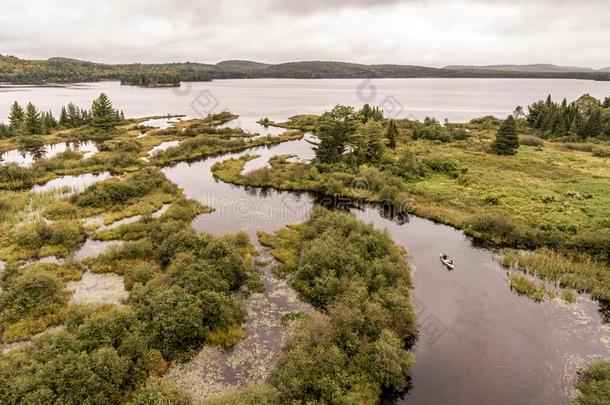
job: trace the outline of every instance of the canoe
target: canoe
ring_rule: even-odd
[[[441,262],[447,267],[451,270],[452,270],[455,268],[454,264],[451,263],[449,259],[443,259],[443,255],[441,252],[440,256]]]

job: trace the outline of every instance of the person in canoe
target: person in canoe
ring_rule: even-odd
[[[454,261],[449,259],[447,255],[443,253],[441,256],[441,260],[445,265],[451,269],[455,268],[454,267]]]

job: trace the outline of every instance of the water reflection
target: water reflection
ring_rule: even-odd
[[[68,142],[46,145],[41,145],[28,148],[11,150],[0,155],[0,164],[7,164],[14,163],[22,167],[29,167],[33,165],[36,160],[43,159],[49,159],[67,151],[83,152],[83,159],[89,158],[99,152],[99,145],[93,141],[83,141],[81,142]]]

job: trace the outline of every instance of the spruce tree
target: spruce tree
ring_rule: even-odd
[[[91,111],[91,126],[107,131],[112,130],[115,126],[117,114],[113,108],[111,102],[105,93],[101,93],[97,99],[93,101]]]
[[[387,145],[390,149],[394,149],[396,146],[396,140],[398,135],[398,131],[394,120],[389,120],[386,132]]]
[[[610,108],[610,96],[609,96],[605,98],[602,105],[605,108]]]
[[[497,132],[495,141],[492,146],[492,149],[495,154],[502,155],[514,155],[519,147],[519,142],[516,127],[516,123],[513,116],[511,114],[502,124]]]
[[[67,127],[69,122],[68,114],[67,113],[66,108],[64,105],[61,110],[59,121],[59,125],[63,127]]]
[[[42,121],[39,113],[36,108],[32,103],[28,103],[25,111],[25,115],[23,125],[23,129],[25,134],[30,135],[42,134]]]
[[[10,110],[9,117],[9,125],[12,130],[16,130],[20,129],[23,123],[24,119],[24,111],[22,107],[15,101],[12,105]]]
[[[81,118],[81,113],[78,107],[72,103],[69,103],[67,107],[67,115],[68,127],[69,127],[73,128],[82,125]]]

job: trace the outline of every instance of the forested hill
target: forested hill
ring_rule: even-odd
[[[177,85],[182,81],[207,81],[215,79],[260,78],[406,78],[429,77],[464,78],[565,78],[610,81],[610,71],[587,69],[554,69],[546,65],[498,65],[494,67],[462,66],[452,66],[444,68],[438,68],[410,65],[371,65],[326,61],[310,61],[270,64],[239,60],[225,61],[215,64],[191,63],[145,64],[103,64],[64,58],[53,58],[46,60],[25,60],[10,56],[0,56],[0,82],[16,84],[32,84],[86,82],[105,80],[119,80],[124,84],[151,86]]]

